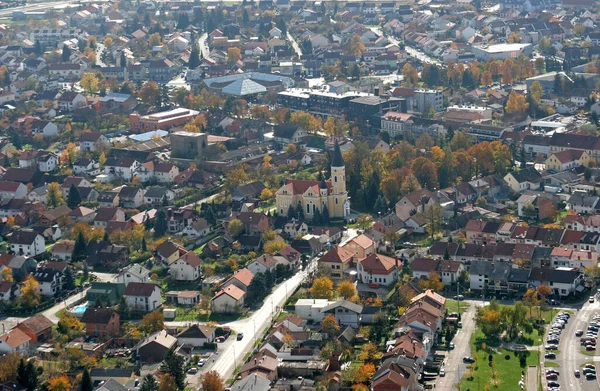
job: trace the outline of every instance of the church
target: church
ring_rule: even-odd
[[[336,141],[333,154],[331,168],[331,179],[319,181],[311,180],[288,180],[276,193],[276,204],[279,215],[287,215],[290,205],[295,208],[302,207],[304,216],[307,220],[311,220],[317,210],[322,214],[324,209],[327,209],[328,213],[331,218],[346,218],[350,213],[350,204],[346,188],[345,166],[339,145]]]

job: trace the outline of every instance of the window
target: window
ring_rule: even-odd
[[[337,183],[337,176],[334,176],[334,182]]]
[[[308,204],[306,204],[306,213],[309,214],[310,214],[310,205]]]
[[[338,202],[338,200],[336,197],[335,199],[335,203],[337,206]]]

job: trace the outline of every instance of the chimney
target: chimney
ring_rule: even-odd
[[[375,87],[374,90],[374,94],[375,96],[379,96],[380,95],[380,91],[379,87]]]

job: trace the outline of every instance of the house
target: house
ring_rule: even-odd
[[[137,104],[137,100],[133,94],[127,94],[111,92],[100,98],[100,108],[102,112],[119,113],[126,113],[130,112],[134,109]]]
[[[505,175],[504,179],[512,191],[517,192],[521,192],[525,190],[535,190],[540,188],[542,181],[542,176],[535,168],[531,166],[520,170],[513,171]]]
[[[177,335],[178,343],[183,345],[197,347],[203,347],[205,343],[212,343],[215,338],[215,328],[200,324],[194,324],[185,329],[178,334]]]
[[[175,195],[173,191],[164,187],[160,187],[151,187],[147,188],[145,195],[144,194],[146,204],[153,206],[163,206],[165,199],[168,204],[175,199]]]
[[[301,142],[308,134],[305,129],[297,125],[283,124],[279,124],[274,127],[274,133],[273,133],[275,141],[284,144],[295,144]]]
[[[320,270],[329,275],[330,278],[338,281],[346,278],[352,266],[353,260],[355,255],[353,251],[339,246],[335,246],[325,253],[318,261],[318,266]]]
[[[37,343],[41,343],[49,340],[52,334],[52,327],[55,325],[47,318],[43,314],[38,314],[21,322],[15,327],[23,332],[30,338],[32,342]]]
[[[176,346],[178,339],[168,334],[166,330],[161,330],[147,337],[138,343],[134,348],[136,355],[142,363],[159,363],[163,361],[169,350]]]
[[[249,286],[251,282],[254,277],[254,275],[248,268],[244,268],[235,272],[234,275],[229,278],[222,286],[223,289],[231,285],[235,285],[244,292],[247,292]]]
[[[11,301],[17,298],[20,294],[20,288],[19,284],[13,281],[2,281],[0,284],[0,300],[5,301]]]
[[[358,268],[358,278],[362,283],[369,284],[373,283],[387,286],[397,281],[398,279],[399,272],[402,268],[402,264],[398,259],[375,253],[371,253],[366,257],[358,261],[357,270]]]
[[[205,218],[197,218],[189,225],[185,227],[182,231],[183,235],[194,237],[202,237],[206,236],[212,232],[212,227]]]
[[[278,264],[282,264],[287,265],[288,261],[284,258],[275,256],[268,254],[263,254],[250,262],[246,267],[255,275],[258,273],[266,273],[267,271],[274,272]]]
[[[221,289],[211,300],[211,307],[213,312],[220,313],[238,313],[244,305],[244,300],[246,292],[235,285],[231,284]]]
[[[118,335],[120,326],[120,317],[117,312],[110,308],[92,308],[88,307],[81,318],[81,322],[86,325],[86,336],[107,337]]]
[[[124,212],[120,208],[108,207],[101,207],[96,211],[96,215],[94,218],[94,226],[103,228],[107,227],[108,222],[114,221],[125,222],[125,216]]]
[[[473,261],[469,267],[470,281],[470,290],[484,290],[489,293],[493,292],[500,293],[509,293],[508,279],[509,273],[512,264],[505,262]]]
[[[169,265],[175,262],[180,256],[186,254],[187,250],[178,244],[172,241],[168,240],[158,245],[155,251],[155,256],[165,264]]]
[[[585,192],[580,191],[576,191],[568,198],[567,205],[570,210],[579,214],[587,214],[594,213],[600,200],[600,197],[592,195],[589,195]]]
[[[247,235],[257,235],[262,234],[269,230],[270,226],[268,217],[264,213],[244,212],[240,212],[240,213],[233,215],[231,219],[237,219],[241,221],[244,227],[244,233]]]
[[[40,216],[39,221],[39,225],[47,227],[50,227],[56,224],[58,224],[66,218],[72,210],[68,206],[64,205],[59,206],[45,212]]]
[[[44,296],[54,296],[61,291],[64,280],[63,274],[61,271],[51,268],[43,267],[39,268],[34,272],[32,274],[39,283],[39,293]],[[63,271],[67,264],[68,263],[59,262],[53,262],[55,263],[64,264]]]
[[[124,293],[125,285],[121,283],[103,282],[96,281],[91,283],[91,286],[88,290],[86,294],[86,299],[91,303],[108,305],[110,306],[115,305],[120,302],[120,300]]]
[[[111,244],[107,241],[101,241],[93,240],[88,243],[86,250],[87,263],[90,265],[97,265],[114,267],[118,267],[129,262],[129,247]]]
[[[321,322],[325,315],[321,310],[334,302],[326,299],[299,299],[295,304],[295,308],[294,312],[297,316],[306,321],[311,320],[315,323]]]
[[[402,197],[395,205],[396,214],[403,221],[405,221],[415,214],[428,211],[431,206],[438,204],[437,200],[433,193],[426,189],[422,189]]]
[[[201,274],[200,267],[202,263],[201,259],[191,250],[180,257],[173,263],[169,267],[169,271],[171,278],[177,281],[195,281],[199,278]]]
[[[7,257],[9,257],[8,265],[12,270],[13,277],[17,281],[22,281],[30,273],[34,271],[38,263],[32,258],[19,255],[12,255],[6,254]]]
[[[240,202],[252,202],[256,201],[260,199],[261,192],[266,188],[264,184],[258,180],[254,182],[239,186],[233,190],[232,195],[232,200]]]
[[[358,328],[361,322],[361,315],[363,308],[362,306],[345,300],[341,300],[328,305],[321,310],[325,315],[330,314],[334,315],[338,324],[342,326],[350,326],[356,329]]]
[[[568,268],[551,269],[541,268],[532,268],[530,278],[530,283],[536,287],[543,285],[548,285],[552,290],[553,295],[563,298],[568,296],[572,296],[583,291],[584,289],[583,282],[584,278],[584,274],[579,271]]]
[[[25,355],[28,354],[31,340],[29,336],[18,328],[15,328],[1,335],[0,336],[0,353],[17,353]]]
[[[278,372],[279,360],[271,352],[267,353],[263,351],[250,358],[242,367],[239,372],[243,380],[245,378],[254,374],[257,374],[264,377],[273,383],[278,377]]]
[[[165,294],[166,302],[168,304],[176,303],[180,305],[188,306],[192,306],[197,304],[201,302],[200,295],[200,291],[193,291],[188,290],[184,291],[170,291]]]
[[[28,257],[33,257],[45,252],[45,241],[42,235],[32,231],[24,231],[20,230],[13,233],[8,240],[12,252],[19,255],[24,255]]]
[[[159,286],[151,283],[130,282],[125,288],[124,295],[126,302],[130,311],[139,312],[150,312],[158,308],[162,305],[161,290]]]
[[[230,387],[230,391],[269,391],[271,388],[271,380],[263,376],[256,373],[252,373],[243,378],[235,383]],[[279,7],[279,1],[278,4]]]
[[[144,190],[138,187],[128,186],[123,186],[118,193],[119,199],[119,205],[125,208],[132,209],[136,209],[144,204]]]
[[[111,177],[118,178],[128,181],[131,181],[137,168],[139,167],[140,163],[134,158],[126,157],[128,158],[110,158],[106,160],[104,171],[105,169],[105,174]]]
[[[361,234],[348,242],[343,246],[345,249],[351,251],[357,259],[363,259],[371,254],[375,253],[375,242],[367,236],[365,234]]]
[[[100,169],[99,163],[98,163],[92,159],[86,158],[79,158],[73,165],[73,173],[76,175],[90,175],[99,174],[100,172],[99,167]],[[81,144],[80,147],[81,149]]]
[[[25,199],[28,193],[26,185],[22,183],[9,181],[0,181],[0,199]]]
[[[179,174],[179,170],[178,167],[171,163],[160,163],[155,165],[154,170],[154,175],[159,183],[172,183]]]
[[[101,380],[99,386],[93,390],[95,391],[128,391],[129,389],[122,384],[113,377],[111,377],[106,380]],[[92,381],[98,381],[94,375],[100,370],[107,371],[102,368],[93,368],[90,374],[92,377]],[[116,370],[120,372],[126,372],[122,369],[116,369],[110,372],[114,372]]]
[[[545,161],[545,168],[548,170],[563,171],[582,166],[588,167],[591,160],[590,156],[587,152],[582,150],[568,149],[552,153]]]
[[[93,152],[101,148],[108,146],[109,143],[107,138],[102,134],[98,132],[85,132],[80,135],[79,142],[80,150],[83,152]]]
[[[87,100],[84,95],[73,91],[64,91],[56,101],[59,110],[67,112],[72,112],[87,105]]]
[[[114,280],[127,286],[131,282],[141,283],[145,283],[150,281],[150,270],[149,270],[140,264],[132,264],[122,269],[120,273],[116,276]]]
[[[27,151],[24,151],[19,158],[19,168],[26,168],[37,169],[41,172],[49,172],[53,171],[57,168],[58,164],[58,157],[56,154],[42,150],[31,150]]]

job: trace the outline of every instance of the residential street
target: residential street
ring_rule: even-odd
[[[481,305],[481,301],[464,301],[460,304],[467,303],[470,305],[467,311],[461,315],[462,327],[457,333],[454,338],[455,349],[449,352],[445,361],[444,368],[446,373],[445,377],[439,377],[436,383],[436,390],[441,391],[452,391],[455,389],[454,384],[459,382],[466,369],[462,361],[463,356],[471,356],[470,341],[472,333],[475,328],[475,318],[476,306]],[[457,308],[448,308],[448,312],[455,312]]]

